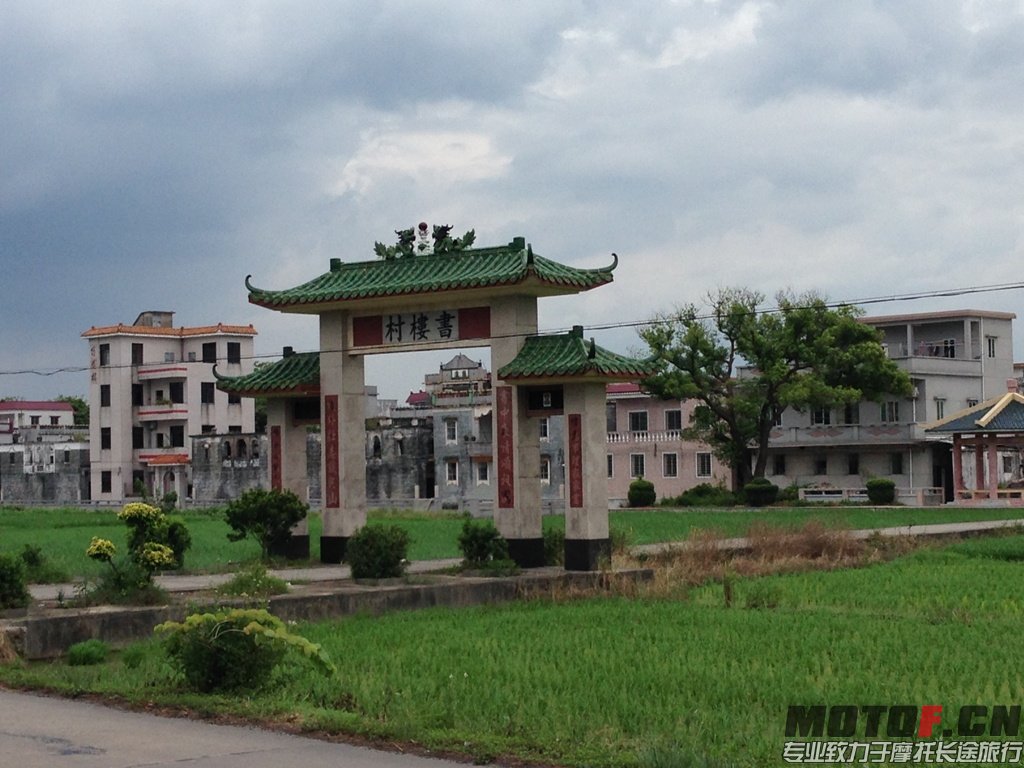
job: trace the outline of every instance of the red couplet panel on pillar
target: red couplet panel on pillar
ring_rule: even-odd
[[[325,503],[328,508],[336,508],[340,506],[339,457],[339,401],[337,395],[325,395],[324,400],[324,426],[325,432],[324,441],[325,481]]]
[[[567,418],[568,434],[569,488],[569,502],[571,507],[580,508],[584,506],[583,495],[583,469],[582,446],[582,418],[580,414],[569,414]]]
[[[514,483],[515,479],[514,464],[513,417],[513,388],[508,386],[501,386],[496,389],[497,423],[498,501],[499,508],[513,508],[515,504]]]
[[[270,438],[271,488],[274,490],[282,490],[282,435],[280,426],[272,426]]]

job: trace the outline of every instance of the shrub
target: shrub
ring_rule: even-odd
[[[778,496],[779,488],[764,477],[760,477],[751,479],[745,486],[743,490],[746,501],[749,505],[756,507],[768,506],[774,503]]]
[[[497,530],[492,521],[488,520],[466,520],[458,539],[458,544],[466,565],[470,567],[481,567],[492,561],[504,561],[509,559],[509,552],[508,543]]]
[[[109,569],[101,573],[96,582],[83,592],[76,602],[82,605],[104,603],[127,604],[157,604],[166,602],[166,593],[153,584],[153,571],[173,561],[173,552],[164,545],[147,542],[135,556],[116,559],[116,548],[111,540],[93,537],[86,551],[88,558],[109,564]]]
[[[182,622],[166,622],[154,628],[157,633],[165,635],[164,648],[172,665],[182,676],[188,687],[203,692],[244,688],[257,688],[268,683],[275,668],[289,651],[296,651],[312,662],[324,673],[330,675],[335,671],[334,665],[320,646],[297,634],[291,633],[282,621],[263,609],[236,609],[214,613],[192,614]]]
[[[786,503],[794,503],[800,500],[799,492],[801,487],[795,483],[793,483],[788,486],[779,490],[777,500]]]
[[[874,504],[890,504],[894,502],[896,496],[895,489],[895,483],[893,480],[884,478],[872,478],[866,482],[867,493],[869,501]]]
[[[289,490],[266,490],[257,488],[248,490],[225,508],[225,518],[232,531],[226,535],[230,541],[239,541],[248,537],[256,539],[261,547],[262,558],[266,561],[272,553],[284,551],[291,536],[291,529],[308,515],[308,506],[300,500],[298,496]]]
[[[732,506],[736,504],[736,499],[733,493],[722,486],[705,483],[701,483],[686,491],[677,498],[664,500],[671,506],[694,507],[705,507]]]
[[[648,507],[654,505],[657,498],[653,483],[642,478],[637,478],[630,483],[627,495],[629,507]]]
[[[559,528],[548,528],[543,531],[544,553],[545,566],[558,566],[564,564],[565,544],[565,531]]]
[[[140,502],[133,502],[125,505],[117,515],[129,528],[128,545],[130,556],[145,567],[141,560],[148,544],[162,545],[171,551],[171,560],[160,563],[160,568],[179,569],[184,565],[185,551],[191,547],[191,537],[183,521],[179,518],[168,518],[162,510],[149,504]]]
[[[12,609],[23,608],[29,604],[30,596],[26,588],[24,564],[20,558],[10,555],[0,554],[0,609]]]
[[[375,579],[403,576],[407,563],[407,553],[410,540],[406,530],[396,525],[375,524],[362,527],[348,540],[345,552],[345,559],[350,565],[353,578],[360,579]]]
[[[29,544],[25,544],[19,556],[25,567],[25,578],[27,583],[56,583],[65,582],[70,580],[69,574],[62,569],[50,563],[45,556],[41,547]]]
[[[101,640],[95,638],[74,644],[67,651],[67,663],[71,666],[83,666],[100,664],[106,660],[109,652],[109,646]]]
[[[629,549],[632,545],[635,538],[634,532],[632,528],[622,528],[614,526],[610,528],[610,545],[613,554],[623,555],[628,554]]]
[[[256,563],[240,571],[232,578],[217,589],[218,594],[248,598],[266,598],[274,595],[288,593],[289,587],[287,582],[270,574],[262,563]]]

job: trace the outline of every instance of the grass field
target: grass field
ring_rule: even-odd
[[[816,518],[827,525],[849,529],[946,522],[1024,517],[1024,510],[1008,508],[939,508],[935,509],[848,507],[821,507],[772,508],[768,510],[733,509],[715,510],[667,510],[613,511],[610,515],[611,527],[623,530],[633,545],[686,539],[693,529],[714,530],[728,536],[744,535],[753,523],[768,523],[776,527],[797,528]],[[122,548],[125,538],[125,526],[116,519],[116,510],[0,507],[0,552],[17,553],[27,544],[42,547],[47,560],[70,576],[94,576],[103,565],[89,560],[83,554],[93,536],[103,536]],[[259,548],[251,541],[231,543],[225,538],[229,529],[217,511],[186,511],[181,514],[193,538],[193,546],[186,555],[186,570],[193,572],[222,572],[259,557]],[[464,519],[457,514],[423,515],[382,511],[371,511],[369,521],[392,522],[408,530],[411,537],[410,560],[460,557],[456,541]],[[315,513],[310,519],[312,561],[318,562],[320,521]],[[561,516],[547,516],[544,527],[563,527],[565,519]]]
[[[298,627],[304,635],[324,645],[340,668],[330,680],[290,666],[263,692],[245,696],[202,697],[177,690],[154,643],[146,644],[145,661],[130,669],[120,657],[98,667],[69,667],[59,663],[0,668],[0,683],[116,695],[134,701],[231,713],[256,720],[284,719],[309,731],[338,731],[455,750],[482,759],[502,754],[553,764],[609,766],[781,766],[786,707],[791,704],[942,704],[949,713],[966,703],[1019,705],[1024,697],[1024,634],[1020,631],[1024,605],[1024,536],[1012,535],[920,551],[866,568],[739,579],[729,608],[721,584],[626,597],[542,600],[502,606],[365,616]]]

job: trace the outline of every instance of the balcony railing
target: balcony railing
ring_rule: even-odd
[[[622,432],[608,432],[607,439],[607,443],[646,443],[679,441],[683,439],[681,430],[666,430],[664,431]]]
[[[916,424],[908,423],[894,423],[892,424],[857,425],[818,425],[794,427],[774,427],[771,433],[770,442],[771,447],[800,446],[816,446],[874,444],[899,444],[917,439]]]

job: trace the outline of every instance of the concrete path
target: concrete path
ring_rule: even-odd
[[[1024,519],[913,525],[851,531],[851,535],[857,538],[867,538],[876,534],[884,536],[946,536],[956,534],[966,534],[1020,526],[1024,526]],[[349,578],[351,569],[344,565],[322,565],[308,567],[272,569],[270,573],[292,583],[304,582],[333,581]],[[162,574],[155,579],[158,585],[170,592],[187,592],[213,588],[229,580],[233,574],[210,574],[190,575]],[[67,600],[75,596],[76,584],[51,584],[47,585],[30,585],[29,590],[35,600],[56,600],[61,592]],[[423,573],[451,567],[462,562],[458,558],[412,562],[409,566],[408,573]],[[678,541],[634,546],[632,551],[650,554],[661,553],[688,547],[688,542]],[[743,549],[750,545],[745,538],[720,539],[717,546],[722,549]]]
[[[321,766],[339,766],[345,768],[462,768],[463,764],[450,761],[375,750],[244,727],[215,725],[181,718],[167,718],[109,708],[92,703],[0,690],[0,766],[15,768],[157,768],[165,765],[180,768],[311,768]]]

